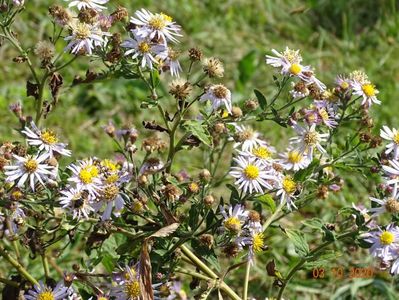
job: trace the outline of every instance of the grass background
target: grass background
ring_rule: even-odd
[[[373,106],[372,112],[378,127],[382,124],[398,127],[399,73],[399,25],[398,4],[396,0],[278,1],[257,0],[203,1],[184,0],[143,1],[111,1],[109,6],[114,8],[119,4],[127,7],[130,12],[143,7],[155,12],[164,12],[172,16],[185,29],[180,49],[199,46],[205,54],[218,57],[225,63],[225,76],[222,80],[233,92],[233,101],[237,104],[253,96],[252,91],[255,87],[271,97],[274,89],[271,78],[274,70],[264,64],[264,55],[274,48],[279,50],[287,46],[300,49],[306,63],[315,67],[319,78],[327,84],[332,83],[336,75],[359,69],[364,70],[380,91],[379,98],[382,102],[382,106]],[[140,110],[140,102],[147,96],[142,86],[136,81],[119,80],[64,89],[60,97],[59,105],[46,121],[46,126],[57,128],[78,157],[93,155],[103,157],[111,155],[115,147],[100,128],[111,118],[118,124],[129,122],[139,127],[143,119],[152,118],[151,113]],[[288,299],[333,299],[335,294],[339,299],[361,298],[386,299],[391,298],[395,283],[381,276],[374,280],[333,280],[331,276],[324,280],[310,280],[308,274],[293,281],[288,290]],[[8,104],[21,100],[28,113],[32,106],[33,98],[26,98],[25,84],[29,74],[26,65],[12,62],[17,53],[6,43],[0,47],[0,140],[19,139],[15,131],[10,130],[10,126],[17,126],[16,121],[8,110]],[[52,28],[47,15],[48,6],[55,1],[27,0],[26,10],[14,28],[25,48],[32,48],[40,39],[45,39]],[[315,207],[324,213],[321,217],[327,220],[333,218],[335,210],[351,202],[359,203],[367,199],[365,192],[369,183],[364,178],[356,185],[351,185],[343,194],[329,198],[329,202],[317,203]],[[275,291],[264,269],[265,256],[262,263],[257,264],[250,285],[250,295],[260,298]],[[329,266],[367,263],[371,261],[364,251],[351,252],[347,244],[343,258],[339,258]],[[80,57],[66,70],[61,73],[69,83],[75,75],[83,76],[88,68],[92,68],[96,64]],[[286,139],[286,134],[274,125],[260,125],[273,144]],[[281,270],[286,271],[295,261],[284,256],[294,252],[288,248],[283,254],[280,249],[272,249]],[[191,157],[179,155],[180,165],[184,167]],[[251,67],[245,70],[240,66],[243,61],[251,61]],[[61,40],[56,47],[60,52],[64,46]],[[297,227],[294,218],[286,224]],[[200,167],[201,160],[197,160],[193,165]],[[281,238],[275,237],[276,246]],[[243,277],[238,271],[237,278]],[[64,5],[61,0],[57,4]]]

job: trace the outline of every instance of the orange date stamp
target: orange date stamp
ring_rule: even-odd
[[[326,268],[323,267],[313,268],[312,273],[312,279],[320,279],[332,277],[336,279],[343,279],[366,278],[373,278],[375,275],[375,269],[372,267],[355,267],[345,268],[341,266]]]

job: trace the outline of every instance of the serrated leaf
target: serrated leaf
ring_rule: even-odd
[[[196,137],[204,144],[210,147],[211,147],[212,143],[212,140],[207,130],[200,121],[188,120],[190,121],[188,121],[184,123],[184,127]]]
[[[254,89],[254,92],[256,97],[258,101],[260,106],[262,109],[263,111],[267,106],[267,101],[264,95],[263,94],[263,93],[256,89]]]
[[[341,256],[342,256],[342,253],[337,251],[331,250],[327,250],[327,251],[319,256],[313,257],[315,258],[310,258],[307,262],[305,266],[305,268],[309,268],[310,269],[316,267],[323,267],[327,265],[326,262],[330,260],[336,259]]]
[[[306,220],[300,222],[304,225],[311,228],[318,229],[322,230],[321,229],[324,224],[322,220],[318,218],[314,218]]]
[[[302,257],[306,257],[309,253],[309,247],[307,243],[303,234],[297,230],[293,230],[287,229],[285,231],[287,236],[293,243],[297,254]]]
[[[149,236],[152,237],[166,237],[175,232],[180,225],[180,223],[174,223],[172,224],[167,226],[160,229],[151,235]]]
[[[276,205],[274,200],[270,194],[266,194],[261,196],[255,199],[257,200],[264,206],[268,209],[273,213],[274,213],[276,209]]]

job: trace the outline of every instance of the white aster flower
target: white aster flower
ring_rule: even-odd
[[[365,241],[372,244],[371,248],[369,250],[372,256],[381,258],[383,261],[388,261],[398,256],[397,255],[399,247],[398,243],[399,239],[399,228],[393,224],[389,224],[385,230],[380,229],[379,227],[377,231],[373,231],[364,235]]]
[[[392,197],[381,199],[370,197],[370,200],[380,205],[377,207],[373,207],[369,209],[369,212],[372,213],[372,217],[375,217],[386,212],[391,213],[391,214],[399,212],[399,207],[398,194],[393,194]]]
[[[109,220],[111,217],[112,212],[116,217],[120,216],[120,213],[124,207],[125,202],[120,192],[120,188],[115,184],[108,184],[101,189],[100,198],[102,200],[94,205],[95,209],[98,210],[104,205],[106,206],[102,215],[102,221]]]
[[[388,177],[386,183],[388,185],[393,185],[394,190],[393,193],[396,194],[398,193],[399,173],[399,161],[395,160],[389,160],[389,162],[390,166],[386,165],[383,165],[382,167]]]
[[[241,151],[239,152],[241,156],[249,157],[259,161],[266,166],[270,166],[270,165],[273,161],[273,155],[276,153],[275,148],[267,145],[268,146],[259,146],[255,147],[250,151]]]
[[[71,187],[68,188],[68,189],[60,191],[62,196],[58,198],[63,209],[67,209],[72,215],[73,219],[79,220],[83,218],[88,219],[91,212],[95,211],[94,210],[91,205],[91,203],[94,199],[88,192]]]
[[[302,62],[302,58],[299,52],[299,50],[293,50],[286,47],[285,52],[281,53],[274,49],[272,49],[272,51],[275,56],[266,55],[266,64],[268,64],[276,68],[283,68],[289,65],[294,64],[299,64]]]
[[[78,1],[72,0],[63,0],[66,1],[70,1],[68,7],[72,7],[76,6],[79,10],[86,9],[93,9],[97,11],[101,11],[107,7],[103,6],[103,4],[105,4],[110,0],[82,0]]]
[[[29,181],[32,191],[35,191],[35,184],[38,182],[44,186],[45,186],[45,182],[56,177],[55,168],[45,163],[44,163],[49,157],[47,153],[43,153],[45,154],[28,155],[25,157],[21,157],[16,155],[12,156],[17,160],[14,165],[5,166],[4,169],[6,170],[5,175],[7,176],[6,181],[9,182],[13,182],[18,180],[17,184],[18,188],[24,186],[25,182]]]
[[[381,104],[381,101],[378,100],[376,96],[379,92],[375,87],[376,86],[368,82],[363,83],[356,81],[352,83],[353,90],[353,94],[356,95],[360,96],[363,98],[361,104],[367,107],[370,107],[373,103],[377,104]]]
[[[234,205],[236,206],[229,205],[229,207],[227,213],[226,212],[224,207],[220,205],[220,211],[224,218],[223,223],[224,228],[230,232],[236,234],[240,232],[242,227],[247,220],[248,218],[248,211],[245,210],[244,207],[239,204]]]
[[[245,246],[248,246],[248,256],[249,262],[253,265],[255,262],[255,254],[263,251],[266,249],[265,238],[263,233],[258,231],[252,230],[248,230],[248,234],[244,236],[243,235],[238,237],[235,242],[238,246],[241,251]]]
[[[64,286],[63,282],[59,282],[54,289],[52,289],[41,282],[39,282],[39,284],[34,286],[34,289],[28,291],[28,293],[24,295],[25,299],[28,300],[65,300],[68,295],[68,288]]]
[[[267,181],[271,181],[275,180],[275,176],[271,175],[270,172],[266,170],[265,166],[259,161],[252,158],[241,156],[239,156],[233,159],[236,164],[236,166],[231,167],[230,175],[236,178],[235,184],[246,193],[252,194],[253,192],[262,193],[264,189],[272,190],[272,185]]]
[[[297,209],[297,208],[294,203],[295,195],[297,191],[297,183],[293,180],[291,176],[280,176],[279,180],[277,182],[278,185],[277,190],[276,196],[280,196],[280,202],[281,204],[284,200],[285,201],[289,210],[293,208]]]
[[[395,260],[393,262],[391,266],[390,273],[393,275],[398,275],[399,273],[399,256],[397,256]]]
[[[177,37],[182,36],[180,33],[181,27],[175,23],[171,17],[167,15],[162,13],[158,13],[154,14],[144,9],[142,9],[135,12],[135,17],[131,18],[130,22],[135,25],[138,25],[138,27],[134,29],[135,34],[142,38],[148,38],[149,40],[158,39],[166,45],[167,41],[178,42]]]
[[[125,55],[132,55],[132,59],[141,59],[141,66],[143,69],[146,65],[150,69],[152,69],[154,64],[159,64],[155,57],[158,55],[164,55],[163,53],[167,51],[167,47],[162,44],[154,44],[150,41],[148,39],[144,39],[137,36],[132,37],[134,38],[129,38],[124,41],[121,46],[128,49],[125,53]]]
[[[78,161],[77,164],[72,164],[67,168],[72,171],[73,175],[67,180],[74,184],[78,190],[87,190],[91,196],[97,196],[102,185],[99,168],[94,162],[92,158],[90,158],[87,160]]]
[[[79,54],[82,50],[86,54],[91,55],[95,47],[105,45],[106,41],[103,36],[108,35],[108,36],[111,34],[102,31],[98,28],[96,24],[89,24],[81,22],[71,22],[70,26],[72,34],[68,36],[63,39],[69,42],[64,51],[70,51],[74,54]]]
[[[284,169],[289,170],[297,171],[301,169],[306,169],[304,168],[308,167],[311,162],[309,158],[297,149],[288,148],[286,152],[282,154],[280,154],[281,159],[278,162],[282,165]]]
[[[44,151],[48,153],[52,157],[54,156],[54,152],[66,156],[71,156],[71,151],[66,148],[67,144],[61,143],[58,142],[58,138],[56,134],[51,130],[47,129],[41,130],[32,122],[31,125],[31,129],[27,127],[21,132],[28,136],[27,141],[29,145],[38,147],[40,151]]]
[[[251,128],[243,125],[237,125],[233,124],[235,125],[236,132],[234,135],[234,140],[237,142],[234,144],[234,148],[241,146],[241,150],[243,151],[247,151],[252,152],[254,148],[264,147],[268,147],[267,142],[259,138],[260,135],[259,132],[255,131]]]
[[[217,110],[219,107],[224,106],[231,115],[232,106],[231,99],[231,94],[230,90],[225,87],[224,85],[220,84],[215,84],[208,87],[205,92],[201,97],[199,102],[203,102],[209,100],[211,101],[212,107],[213,110]]]
[[[346,90],[350,88],[351,88],[351,80],[347,77],[343,75],[338,75],[335,81],[336,83],[341,89]]]
[[[322,153],[326,153],[326,150],[322,147],[320,143],[326,141],[329,134],[327,133],[323,134],[319,133],[315,130],[317,124],[312,124],[309,128],[304,128],[297,123],[293,126],[299,135],[290,139],[291,144],[298,144],[299,148],[297,149],[302,153],[308,156],[310,160],[313,160],[313,153],[315,148],[319,150]]]
[[[398,130],[394,128],[390,129],[389,127],[385,126],[382,127],[384,128],[380,130],[380,136],[384,139],[392,142],[386,146],[387,150],[384,152],[387,154],[393,152],[393,157],[396,161],[399,157],[399,132]]]
[[[170,72],[172,76],[180,77],[180,73],[182,70],[180,63],[178,59],[180,52],[170,47],[167,47],[167,51],[162,52],[156,57],[159,57],[162,61],[160,65],[162,66],[162,69],[169,69]]]

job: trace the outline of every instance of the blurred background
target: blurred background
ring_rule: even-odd
[[[380,91],[381,106],[373,106],[371,110],[377,124],[375,134],[383,123],[398,128],[399,74],[399,2],[394,0],[318,0],[299,1],[235,0],[225,1],[203,0],[123,1],[111,0],[108,6],[112,12],[118,5],[127,7],[131,15],[136,9],[145,8],[153,12],[164,12],[174,18],[185,32],[179,48],[184,51],[192,47],[200,47],[206,56],[220,57],[225,66],[225,77],[220,80],[233,91],[233,101],[236,106],[255,96],[252,89],[257,88],[270,97],[275,89],[272,79],[274,69],[265,65],[264,57],[272,49],[282,50],[287,46],[294,49],[300,49],[305,63],[313,66],[319,79],[328,85],[333,83],[336,75],[350,72],[357,69],[364,70]],[[86,58],[77,58],[70,67],[62,71],[66,88],[62,89],[59,105],[44,123],[49,127],[55,127],[75,153],[75,158],[93,155],[106,158],[116,149],[101,127],[111,120],[119,125],[129,122],[139,128],[144,119],[152,120],[151,111],[140,110],[140,104],[147,96],[144,86],[135,81],[119,79],[68,88],[75,76],[84,77],[88,69],[99,71],[95,63]],[[381,274],[381,279],[326,281],[306,278],[298,279],[289,292],[294,300],[301,292],[308,299],[371,299],[395,299],[395,282]],[[26,98],[26,81],[30,76],[26,64],[15,64],[12,60],[17,54],[8,43],[3,43],[0,50],[0,141],[20,139],[17,132],[9,129],[18,126],[17,121],[8,109],[9,104],[21,101],[27,112],[32,112],[33,98]],[[25,48],[33,48],[38,41],[48,38],[52,27],[47,11],[51,4],[67,5],[65,1],[26,0],[26,8],[13,28]],[[329,198],[329,202],[318,202],[314,209],[327,210],[325,215],[317,217],[330,219],[341,206],[367,201],[367,190],[372,190],[366,178],[355,178],[348,180],[345,192]],[[251,294],[260,297],[274,289],[264,270],[267,257],[256,267],[253,280],[250,285]],[[350,245],[343,248],[344,256],[329,264],[348,266],[348,258],[353,263],[371,263],[366,251],[351,252]],[[254,124],[263,131],[272,144],[286,143],[288,136],[275,124]],[[271,254],[287,266],[281,267],[284,272],[293,262],[286,259],[281,251],[272,249]],[[202,164],[182,155],[180,159],[183,167],[187,161],[199,168]],[[287,226],[295,226],[295,218],[286,221]],[[56,46],[61,52],[65,44],[61,40]],[[183,68],[187,69],[187,56],[183,55]],[[165,87],[171,79],[163,74]],[[287,249],[287,254],[293,254],[293,249]],[[66,54],[65,61],[71,56]],[[283,237],[275,237],[277,241]]]

